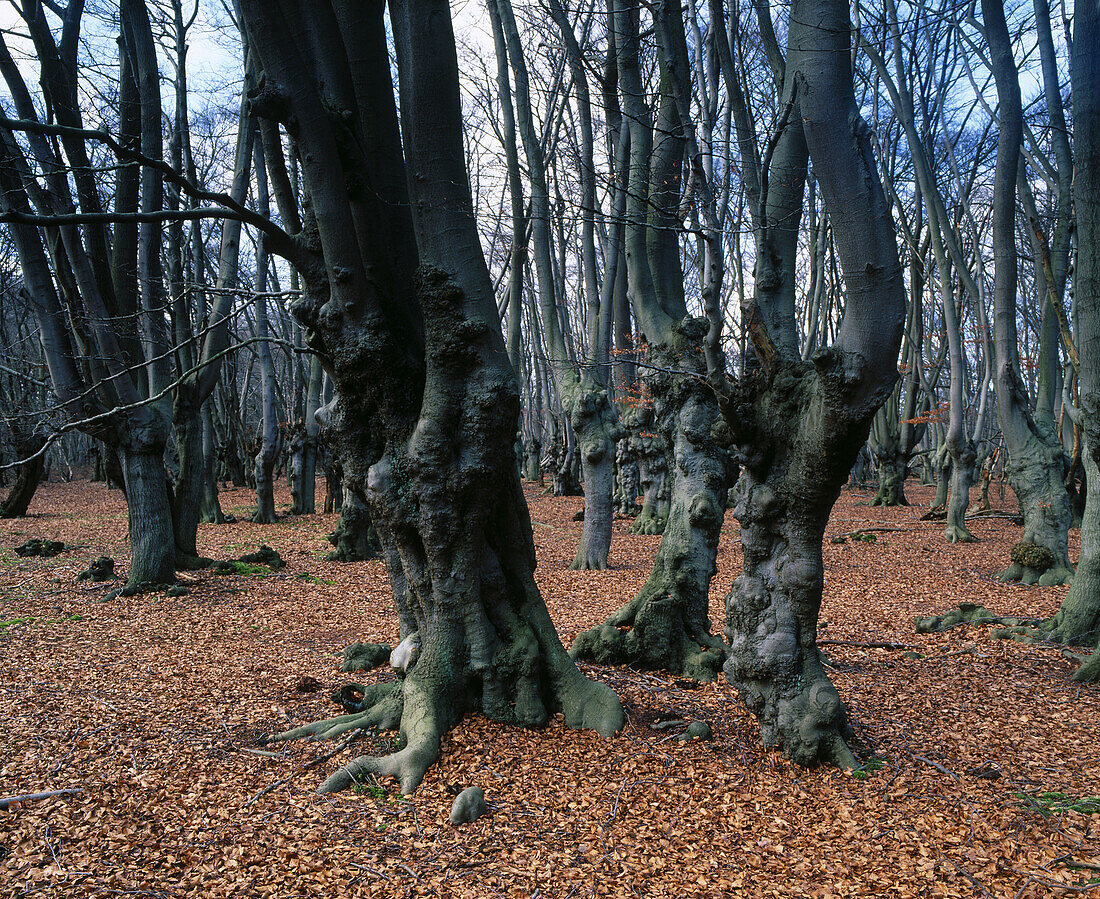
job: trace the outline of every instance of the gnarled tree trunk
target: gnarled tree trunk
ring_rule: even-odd
[[[382,3],[290,2],[273,9],[262,0],[243,0],[240,8],[274,100],[269,113],[280,117],[300,146],[304,186],[314,211],[323,261],[304,244],[296,260],[307,291],[295,311],[327,358],[337,391],[331,419],[333,439],[349,486],[366,499],[381,539],[400,619],[418,635],[420,655],[401,680],[371,692],[371,705],[355,720],[363,726],[400,723],[402,748],[387,758],[359,758],[332,775],[321,789],[341,789],[369,771],[396,776],[405,792],[413,791],[438,753],[443,734],[467,712],[478,710],[494,720],[537,727],[561,710],[567,723],[611,734],[623,724],[622,708],[611,689],[586,679],[564,651],[533,579],[535,545],[512,453],[519,412],[517,385],[502,338],[496,304],[476,228],[463,149],[457,59],[447,0],[397,0],[389,5],[399,76],[402,125],[399,135]],[[349,722],[310,728],[325,735]]]

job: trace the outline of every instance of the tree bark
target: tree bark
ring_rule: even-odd
[[[831,763],[850,767],[856,763],[846,741],[852,735],[842,701],[824,671],[817,645],[817,624],[823,589],[822,539],[831,508],[867,435],[872,419],[895,385],[906,303],[894,227],[872,153],[869,129],[860,116],[854,98],[848,7],[842,0],[796,0],[791,10],[783,95],[798,106],[798,118],[779,127],[801,129],[827,206],[848,298],[834,345],[814,352],[809,363],[801,361],[784,293],[777,282],[760,284],[750,331],[758,365],[725,395],[722,410],[744,465],[735,492],[745,563],[727,600],[726,635],[732,649],[723,671],[761,722],[764,745],[778,747],[799,764]],[[770,265],[780,273],[793,266],[792,248],[778,241]],[[772,158],[785,177],[799,179],[790,162],[799,150],[792,146],[790,158]],[[775,223],[763,216],[765,232]]]
[[[399,133],[381,2],[291,2],[274,9],[260,0],[242,0],[241,11],[271,87],[301,150],[303,182],[314,210],[324,261],[305,255],[299,261],[307,294],[294,310],[331,361],[336,397],[330,424],[349,485],[365,497],[380,536],[402,627],[414,627],[421,647],[414,666],[395,684],[381,687],[357,720],[363,725],[400,723],[402,749],[387,757],[357,759],[328,778],[322,790],[342,789],[370,772],[396,776],[404,792],[413,791],[437,756],[443,734],[469,710],[510,723],[537,727],[561,710],[568,725],[591,727],[609,736],[624,722],[621,707],[611,689],[587,680],[564,651],[533,579],[535,546],[512,452],[519,412],[517,383],[508,358],[475,222],[464,155],[455,43],[447,0],[394,0],[389,9],[400,85],[401,128]],[[344,723],[313,726],[312,733],[327,734]]]

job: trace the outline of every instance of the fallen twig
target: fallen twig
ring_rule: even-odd
[[[10,805],[23,802],[43,799],[66,795],[79,794],[84,792],[83,788],[67,788],[65,789],[4,797],[0,797],[0,810],[7,810]]]
[[[912,755],[913,759],[928,765],[933,768],[947,775],[956,780],[959,779],[957,775],[942,765],[923,756],[919,755]]]
[[[242,806],[242,810],[249,807],[259,799],[283,785],[302,773],[318,766],[344,750],[362,733],[363,728],[357,728],[349,732],[348,737],[338,746],[329,752],[324,754],[301,766],[289,776],[269,785],[257,793]]]
[[[849,646],[865,648],[875,648],[893,650],[915,650],[916,647],[908,644],[904,644],[882,641],[865,641],[831,640],[818,640],[817,645],[830,645]]]

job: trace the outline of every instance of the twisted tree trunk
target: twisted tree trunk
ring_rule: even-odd
[[[309,727],[310,732],[327,735],[345,727],[400,724],[401,748],[389,757],[357,759],[329,777],[322,790],[342,789],[370,771],[395,776],[404,792],[413,791],[437,756],[443,734],[470,710],[513,725],[539,726],[560,710],[568,724],[611,734],[623,724],[622,708],[611,689],[586,679],[564,651],[534,581],[535,545],[512,453],[519,413],[518,388],[500,331],[499,318],[475,223],[463,148],[457,58],[447,0],[394,0],[389,9],[399,74],[402,127],[398,128],[382,2],[288,2],[275,9],[260,0],[242,0],[242,14],[272,91],[270,114],[280,116],[301,147],[303,183],[314,211],[323,260],[303,243],[296,259],[307,293],[294,310],[328,358],[337,394],[329,422],[348,486],[365,498],[379,533],[403,630],[415,631],[420,653],[401,681],[372,690],[359,717]]]

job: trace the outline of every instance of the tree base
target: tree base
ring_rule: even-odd
[[[949,544],[968,543],[977,542],[977,538],[963,525],[948,524],[945,530],[945,539]]]
[[[602,571],[610,569],[606,556],[590,555],[581,547],[578,551],[577,556],[571,564],[570,569],[576,571]]]
[[[782,671],[766,664],[762,670],[755,649],[748,648],[748,657],[734,650],[725,666],[726,676],[738,689],[747,707],[759,718],[764,748],[778,748],[793,762],[808,767],[826,764],[848,769],[859,767],[860,763],[847,744],[854,736],[841,698],[821,666],[820,657],[816,647],[799,647],[800,658],[782,666]]]
[[[666,670],[675,675],[702,682],[710,682],[716,679],[728,655],[728,649],[722,640],[703,628],[690,626],[682,620],[674,623],[674,618],[683,616],[678,603],[666,594],[643,590],[641,594],[618,610],[603,624],[578,634],[570,649],[570,654],[574,659],[591,661],[603,665],[638,665],[647,670]]]
[[[667,523],[666,519],[655,514],[652,509],[643,508],[634,519],[629,532],[635,535],[663,535]]]
[[[1063,585],[1072,583],[1074,576],[1073,569],[1060,565],[1056,565],[1044,571],[1014,562],[1008,568],[993,575],[996,579],[1008,583],[1019,583],[1026,586],[1038,585],[1042,587]]]

